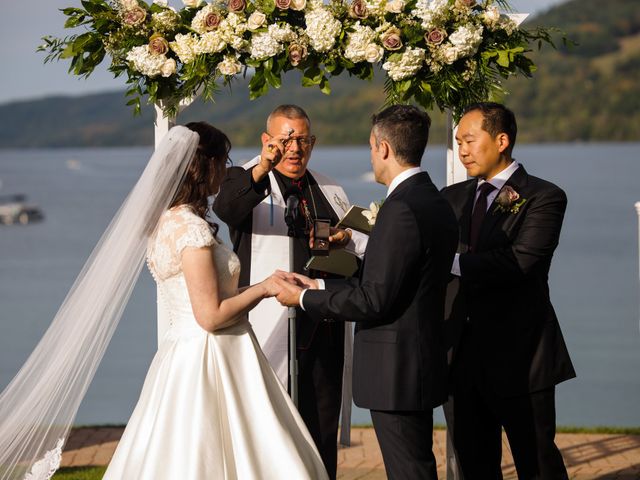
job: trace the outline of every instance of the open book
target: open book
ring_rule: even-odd
[[[312,256],[305,266],[305,270],[317,270],[342,276],[349,277],[353,276],[358,268],[358,261],[355,255],[343,249],[332,249],[328,256]],[[353,205],[342,218],[336,226],[340,228],[347,228],[358,231],[362,233],[369,234],[372,228],[367,219],[362,213],[365,209],[359,206]]]

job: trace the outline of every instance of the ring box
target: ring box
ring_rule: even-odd
[[[330,220],[316,219],[314,222],[314,237],[313,246],[311,250],[312,255],[317,256],[328,256],[329,254]]]

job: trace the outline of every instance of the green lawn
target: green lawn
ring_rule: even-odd
[[[54,480],[101,480],[106,470],[106,467],[67,467],[59,469],[57,473],[51,478]]]

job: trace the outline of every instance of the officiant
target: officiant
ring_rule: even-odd
[[[279,269],[290,271],[288,230],[284,220],[286,193],[296,191],[300,198],[293,252],[293,271],[322,278],[323,273],[303,270],[312,254],[309,239],[315,219],[329,220],[334,227],[351,206],[344,191],[334,180],[307,168],[316,139],[311,133],[311,122],[305,111],[297,105],[281,105],[272,111],[266,122],[266,131],[261,135],[262,149],[261,154],[242,166],[229,168],[213,206],[215,214],[229,226],[230,238],[241,262],[240,287],[250,285]],[[299,411],[317,446],[330,477],[336,478],[338,419],[340,413],[344,360],[345,323],[313,321],[299,308],[297,314],[297,346],[299,398]],[[259,342],[271,365],[284,385],[288,385],[288,330],[287,309],[272,299],[262,302],[250,312],[249,318]],[[363,253],[367,238],[347,230],[332,229],[332,242],[356,253]]]

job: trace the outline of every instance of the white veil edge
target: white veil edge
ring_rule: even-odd
[[[198,134],[185,127],[177,126],[169,131],[152,156],[139,179],[110,223],[70,290],[47,331],[16,376],[0,395],[0,480],[48,480],[59,467],[62,450],[78,409],[117,326],[143,265],[148,241],[162,213],[167,209],[196,150],[199,140]]]

